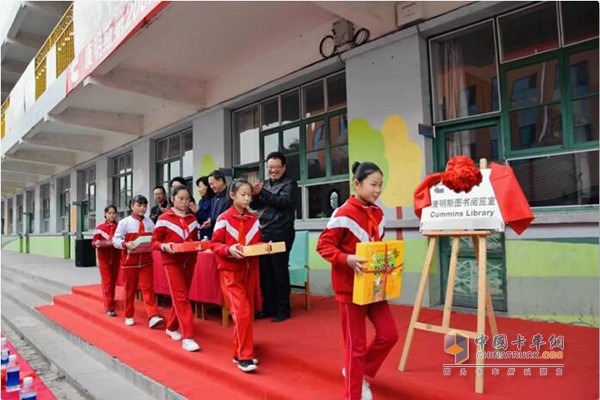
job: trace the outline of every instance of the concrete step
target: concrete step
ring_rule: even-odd
[[[45,292],[48,288],[32,291],[27,289],[35,284],[24,274],[19,277],[12,275],[8,280],[3,272],[2,293],[2,321],[24,338],[26,342],[43,355],[50,364],[59,371],[80,391],[91,399],[152,399],[179,400],[184,398],[161,384],[147,377],[80,338],[67,331],[37,311],[34,307],[48,303]]]

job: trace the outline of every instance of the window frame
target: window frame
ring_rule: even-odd
[[[68,175],[57,178],[57,221],[58,227],[57,231],[69,231],[69,220],[70,216],[68,211],[69,209],[70,195],[70,175]]]
[[[600,41],[599,35],[574,43],[564,44],[564,38],[561,3],[554,2],[557,18],[559,43],[557,48],[543,51],[538,53],[513,59],[507,62],[503,62],[500,28],[500,19],[504,16],[520,12],[540,5],[536,3],[506,13],[429,38],[430,97],[431,95],[430,110],[433,122],[435,119],[437,102],[432,51],[432,42],[491,21],[494,25],[494,43],[496,47],[496,62],[499,110],[487,113],[436,122],[434,124],[438,132],[468,130],[498,124],[498,142],[499,162],[509,165],[513,160],[553,156],[598,150],[600,144],[598,139],[584,142],[575,142],[573,114],[573,102],[600,96],[599,91],[573,96],[571,88],[569,58],[574,54],[598,49]],[[510,125],[510,111],[540,107],[551,104],[558,104],[561,111],[561,126],[563,138],[562,144],[532,149],[523,149],[513,150],[511,146]],[[560,99],[514,109],[508,107],[510,101],[507,82],[508,71],[535,64],[552,59],[558,59]],[[584,205],[539,206],[531,207],[537,212],[555,212],[575,209],[579,211],[598,209],[599,204],[586,204]],[[435,171],[443,168],[446,157],[445,140],[441,140],[443,133],[436,137],[434,161]]]
[[[40,195],[41,217],[41,223],[40,230],[42,233],[46,233],[50,231],[50,215],[51,211],[50,198],[50,183],[47,183],[40,186]]]
[[[118,215],[121,218],[128,214],[129,210],[129,203],[133,196],[133,152],[130,151],[111,158],[112,165],[111,169],[112,197],[112,204],[116,206]],[[125,193],[125,204],[121,204],[121,191],[120,182],[121,178],[125,178],[126,184],[128,180],[131,182],[131,189]],[[129,157],[130,168],[125,168],[124,172],[120,172],[118,169],[119,160],[125,160],[126,163]]]
[[[192,167],[192,175],[183,175],[183,159],[186,152],[185,145],[185,136],[190,135],[192,140],[192,144],[189,150],[192,152],[192,161],[193,159],[193,132],[191,127],[188,128],[161,138],[155,140],[156,170],[156,181],[155,185],[160,185],[164,187],[168,194],[170,189],[168,186],[171,179],[177,176],[181,176],[186,180],[188,188],[191,188],[193,177],[193,164]],[[179,136],[179,150],[176,156],[169,156],[170,150],[169,143],[170,139],[176,136]],[[167,157],[159,160],[159,147],[162,142],[166,142],[167,148]],[[180,175],[173,175],[171,171],[171,164],[174,162],[179,162]],[[168,179],[159,180],[162,175],[162,169],[164,165],[167,165],[168,171]]]
[[[235,116],[237,112],[242,112],[254,107],[258,107],[258,117],[259,161],[234,165],[233,172],[235,178],[245,172],[258,170],[258,178],[265,179],[266,152],[264,146],[264,137],[277,133],[278,137],[278,150],[288,156],[298,156],[299,162],[299,177],[297,181],[301,203],[296,210],[301,213],[296,219],[303,220],[314,220],[319,218],[308,218],[308,187],[322,184],[337,183],[345,181],[349,182],[350,173],[331,175],[331,152],[333,148],[343,146],[344,144],[331,146],[330,139],[330,120],[337,116],[346,115],[347,124],[348,111],[347,90],[345,104],[329,109],[329,104],[327,84],[328,79],[342,74],[346,80],[346,70],[339,70],[302,84],[236,109],[232,111],[232,125],[234,148],[234,164],[239,162],[241,150],[240,145],[239,134],[235,129]],[[306,165],[307,161],[306,138],[306,125],[323,119],[325,123],[325,157],[326,175],[322,177],[309,179]],[[305,113],[304,88],[320,81],[323,83],[324,111],[320,112],[309,117],[304,117]],[[282,124],[282,96],[298,90],[299,102],[299,119]],[[278,98],[278,125],[264,130],[262,103]],[[283,147],[283,132],[296,127],[299,129],[299,149],[297,153],[285,153]],[[349,146],[347,139],[345,146]]]

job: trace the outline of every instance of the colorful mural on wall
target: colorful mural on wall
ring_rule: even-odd
[[[384,183],[383,192],[380,199],[384,206],[390,208],[409,206],[413,206],[413,192],[420,182],[424,165],[424,155],[418,144],[411,140],[405,120],[401,116],[393,115],[385,120],[380,131],[372,127],[366,119],[355,119],[349,125],[349,153],[350,165],[355,161],[371,161],[376,163],[382,170],[384,174]]]

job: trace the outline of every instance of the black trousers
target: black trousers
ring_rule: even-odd
[[[266,242],[271,241],[285,241],[286,245],[286,252],[269,255],[260,256],[260,282],[263,299],[263,312],[268,315],[291,316],[290,297],[289,258],[290,251],[295,237],[295,232],[292,228],[292,232],[270,233],[263,233],[261,240]]]

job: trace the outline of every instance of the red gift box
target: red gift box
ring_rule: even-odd
[[[172,250],[177,253],[182,252],[193,252],[202,251],[210,249],[210,241],[205,240],[201,241],[190,241],[182,243],[175,243],[171,245]]]

